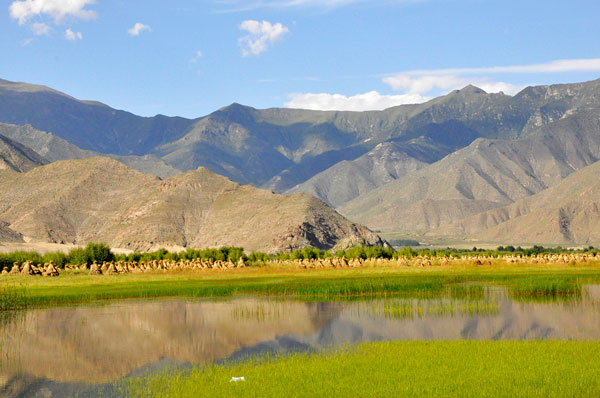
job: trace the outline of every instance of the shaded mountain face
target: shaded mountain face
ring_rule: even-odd
[[[52,133],[74,144],[83,149],[120,155],[146,155],[156,146],[175,139],[186,132],[192,122],[182,118],[172,118],[160,115],[152,118],[139,117],[128,112],[113,109],[101,103],[89,101],[80,101],[65,94],[46,87],[0,80],[0,122],[19,125],[29,124],[37,129]]]
[[[48,163],[48,161],[29,148],[2,135],[0,135],[0,170],[10,170],[18,172],[28,171],[35,167]]]
[[[408,147],[407,152],[419,150],[419,142],[426,140],[432,153],[416,160],[432,163],[448,153],[469,144],[478,137],[508,139],[526,136],[540,127],[559,119],[569,112],[598,102],[599,81],[578,84],[532,87],[512,97],[501,94],[488,94],[472,85],[423,104],[401,106],[375,112],[326,112],[275,108],[260,110],[235,104],[196,120],[163,117],[143,118],[98,103],[78,100],[46,87],[0,81],[0,122],[22,125],[30,123],[36,129],[49,132],[84,149],[106,154],[129,155],[155,155],[177,170],[192,170],[202,166],[237,181],[282,192],[301,184],[342,161],[352,161],[366,154],[383,142],[393,142]],[[371,183],[380,184],[376,178]]]
[[[3,135],[34,151],[48,161],[51,162],[62,160],[79,159],[101,156],[100,153],[88,150],[84,150],[71,143],[52,134],[41,131],[34,128],[30,125],[20,126],[0,123],[0,135]],[[133,155],[126,156],[116,155],[106,155],[127,165],[132,168],[147,174],[153,174],[163,178],[169,177],[180,173],[181,171],[169,165],[161,159],[152,155],[137,156]]]
[[[377,245],[385,244],[378,236],[362,226],[351,223],[321,201],[306,194],[283,196],[249,186],[243,186],[203,168],[163,180],[154,176],[142,174],[116,161],[105,158],[90,159],[63,161],[36,168],[27,173],[4,172],[0,179],[0,219],[10,224],[10,229],[36,240],[64,243],[84,243],[92,241],[104,241],[112,246],[140,250],[148,250],[164,247],[199,247],[242,246],[248,250],[277,252],[312,246],[324,249],[348,247],[356,244]]]
[[[334,207],[338,207],[357,197],[403,176],[410,175],[420,169],[469,144],[478,137],[477,132],[471,130],[462,123],[455,121],[450,121],[439,124],[435,123],[429,124],[419,129],[410,131],[401,139],[397,138],[389,140],[377,145],[374,149],[352,161],[340,161],[333,166],[287,191],[287,193],[304,192],[311,194],[323,200]]]
[[[434,155],[427,158],[431,161],[436,160],[435,152],[448,152],[448,147],[456,149],[469,144],[474,139],[481,136],[516,135],[519,131],[511,126],[519,123],[502,120],[496,127],[480,122],[467,124],[461,120],[470,120],[469,112],[478,115],[482,113],[498,113],[493,108],[500,106],[511,97],[466,88],[425,104],[403,106],[375,112],[327,112],[285,109],[258,110],[236,104],[222,109],[198,121],[188,134],[176,141],[158,147],[155,153],[176,167],[184,170],[203,166],[236,180],[267,188],[279,192],[285,191],[342,161],[351,161],[367,153],[380,143],[390,140],[411,146],[410,142],[416,139],[428,139],[434,148]],[[527,123],[525,119],[520,121],[520,128]],[[446,124],[446,128],[439,127]]]
[[[470,145],[421,170],[385,185],[346,204],[340,208],[342,213],[373,228],[419,232],[427,232],[492,209],[502,207],[542,191],[558,183],[573,172],[596,162],[600,159],[600,108],[579,110],[565,115],[559,120],[532,131],[520,140],[500,140],[478,139]]]
[[[12,230],[6,222],[0,221],[0,242],[23,242],[22,235]]]

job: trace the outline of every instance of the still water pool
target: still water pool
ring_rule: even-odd
[[[105,389],[119,379],[161,370],[167,367],[186,367],[241,359],[251,356],[314,350],[364,342],[402,340],[531,340],[550,339],[573,340],[600,340],[600,286],[585,286],[582,296],[549,301],[514,300],[501,289],[492,288],[477,296],[448,296],[428,298],[386,298],[349,301],[307,302],[290,299],[247,297],[214,300],[206,299],[164,299],[148,301],[123,301],[110,304],[38,309],[0,318],[0,397],[29,397],[96,396],[99,388]]]

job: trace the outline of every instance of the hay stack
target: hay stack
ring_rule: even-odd
[[[42,272],[42,276],[51,277],[57,277],[59,276],[59,272],[52,261],[50,261],[50,263],[45,266],[45,269],[43,273]]]
[[[13,266],[10,272],[11,275],[16,275],[20,274],[20,271],[19,266],[17,262],[15,262],[14,261]]]
[[[30,261],[26,261],[23,265],[21,272],[22,275],[33,275],[32,263]]]
[[[100,275],[102,274],[100,270],[96,261],[94,261],[90,268],[89,276],[90,275]]]
[[[113,275],[118,273],[115,267],[114,263],[111,262],[109,266],[107,268],[105,272],[103,269],[103,274],[108,275]],[[104,266],[103,267],[104,269]]]

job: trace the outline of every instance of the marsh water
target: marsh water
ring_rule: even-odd
[[[220,299],[190,299],[186,298],[112,302],[108,304],[30,310],[0,319],[0,396],[48,397],[97,395],[97,389],[109,386],[119,379],[159,371],[168,367],[187,367],[259,356],[301,351],[315,351],[338,346],[364,342],[406,340],[537,340],[541,339],[600,340],[600,286],[585,286],[581,296],[544,301],[516,300],[500,289],[491,288],[479,295],[408,298],[383,298],[348,301],[307,302],[290,299],[251,297]]]

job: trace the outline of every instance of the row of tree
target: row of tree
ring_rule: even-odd
[[[84,247],[71,249],[68,253],[58,252],[47,253],[42,255],[34,251],[17,251],[9,253],[0,253],[0,270],[4,267],[10,268],[14,262],[21,264],[26,261],[31,261],[36,264],[42,264],[52,262],[57,266],[63,268],[66,264],[78,265],[86,263],[91,264],[95,261],[100,264],[112,261],[147,262],[155,260],[171,260],[176,261],[202,259],[216,261],[230,261],[237,263],[241,257],[250,265],[260,265],[269,260],[286,260],[319,259],[334,257],[344,257],[348,259],[360,258],[364,259],[373,258],[396,259],[401,257],[410,258],[419,256],[438,257],[459,257],[476,254],[486,257],[498,257],[510,254],[528,256],[543,254],[574,253],[584,253],[597,254],[599,250],[592,246],[582,249],[568,249],[560,247],[548,248],[537,246],[530,248],[507,246],[501,246],[494,250],[486,250],[475,247],[469,250],[449,248],[437,249],[407,247],[397,250],[377,246],[371,247],[354,247],[344,251],[325,251],[310,247],[276,255],[270,255],[260,252],[245,253],[242,247],[227,247],[204,249],[189,249],[179,252],[170,252],[164,249],[146,253],[114,254],[108,246],[102,243],[90,243]]]

